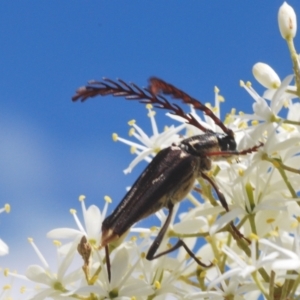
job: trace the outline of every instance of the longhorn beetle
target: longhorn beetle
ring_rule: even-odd
[[[212,185],[224,209],[228,212],[229,208],[224,196],[215,183],[206,173],[211,169],[212,160],[221,159],[227,159],[233,156],[244,155],[256,151],[262,144],[253,147],[243,151],[237,152],[233,131],[225,126],[217,116],[207,107],[184,92],[160,79],[152,77],[148,89],[142,89],[134,84],[128,84],[121,80],[115,81],[105,78],[101,81],[92,81],[86,86],[78,89],[71,100],[75,101],[79,100],[84,101],[90,97],[111,95],[116,96],[122,96],[129,100],[137,100],[142,103],[152,103],[155,107],[168,110],[173,114],[184,118],[186,122],[202,130],[205,133],[184,139],[178,144],[174,144],[162,150],[157,154],[139,177],[111,215],[104,220],[102,226],[102,235],[100,248],[105,247],[108,273],[110,279],[110,269],[108,244],[121,237],[133,224],[163,208],[167,208],[169,213],[165,222],[147,253],[146,258],[152,260],[177,249],[183,246],[189,255],[202,267],[209,267],[213,264],[207,265],[201,262],[180,238],[176,244],[166,251],[155,254],[165,234],[170,223],[174,205],[185,197],[191,190],[197,178],[202,177]],[[208,115],[224,133],[217,133],[203,126],[190,114],[186,114],[178,105],[170,103],[163,95],[168,95],[175,99],[179,99]],[[231,222],[231,232],[235,237],[244,239],[249,242]]]

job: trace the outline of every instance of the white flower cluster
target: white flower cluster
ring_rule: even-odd
[[[54,239],[71,239],[69,243],[62,245],[57,240],[59,262],[57,270],[53,271],[34,243],[29,240],[41,261],[41,266],[32,264],[22,278],[39,285],[38,289],[27,289],[27,299],[88,299],[92,300],[111,299],[263,299],[295,299],[300,297],[300,104],[300,68],[299,59],[293,43],[297,27],[295,11],[285,2],[279,9],[278,18],[280,33],[287,43],[291,54],[294,73],[282,80],[271,67],[264,63],[256,63],[253,68],[254,78],[267,89],[261,97],[249,83],[240,82],[242,86],[254,100],[253,113],[236,115],[234,110],[227,115],[224,124],[234,131],[239,151],[264,143],[254,153],[241,156],[239,162],[217,161],[208,175],[214,180],[228,202],[229,212],[219,204],[209,183],[202,178],[195,184],[195,190],[187,196],[194,208],[185,213],[181,213],[173,218],[158,252],[164,251],[179,238],[183,239],[189,248],[206,264],[213,263],[208,269],[199,266],[183,249],[151,261],[145,260],[145,254],[158,232],[158,228],[131,228],[131,239],[119,241],[110,247],[111,275],[109,279],[104,250],[98,250],[101,232],[101,223],[105,218],[110,198],[105,196],[106,203],[102,211],[96,206],[85,207],[84,197],[80,196],[85,226],[79,221],[75,210],[70,210],[79,229],[59,228],[48,233],[48,237]],[[113,139],[129,144],[136,157],[124,172],[130,172],[134,166],[142,160],[150,161],[158,151],[180,141],[183,137],[178,132],[186,130],[185,137],[198,134],[198,130],[185,124],[181,117],[171,116],[181,125],[167,128],[160,134],[156,124],[152,107],[147,106],[154,134],[149,137],[134,121],[130,121],[130,135],[138,139],[138,144],[113,135]],[[215,131],[219,130],[206,114],[202,120],[191,107],[191,115],[205,127]],[[219,116],[222,97],[216,87],[213,112]],[[162,225],[167,219],[163,210],[155,213]],[[232,221],[245,238],[237,235],[230,226]],[[132,233],[139,233],[138,238]]]

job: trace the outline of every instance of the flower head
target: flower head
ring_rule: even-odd
[[[135,166],[141,161],[144,160],[149,163],[156,154],[161,150],[171,145],[172,143],[180,141],[180,137],[177,133],[186,127],[186,123],[176,127],[172,126],[170,127],[166,127],[163,132],[159,133],[157,125],[155,119],[155,112],[152,108],[152,104],[148,104],[146,107],[148,111],[148,116],[150,119],[153,133],[152,136],[148,136],[143,130],[143,129],[138,126],[134,120],[129,121],[128,123],[131,127],[128,135],[133,137],[138,140],[138,143],[119,137],[115,132],[113,135],[113,141],[120,141],[130,146],[131,146],[131,152],[137,155],[136,157],[124,171],[125,174],[130,173]]]
[[[59,228],[51,230],[47,235],[48,238],[57,239],[73,239],[82,238],[82,236],[85,236],[90,244],[94,246],[94,248],[98,248],[99,244],[99,241],[101,233],[101,224],[105,217],[107,209],[108,204],[110,201],[109,197],[106,196],[105,199],[106,199],[103,211],[101,212],[99,208],[94,205],[89,206],[91,207],[86,208],[85,203],[85,196],[82,195],[78,198],[81,204],[84,222],[86,226],[83,226],[78,217],[76,210],[72,209],[70,211],[73,216],[76,223],[79,229],[67,228]]]
[[[38,265],[30,265],[26,272],[26,276],[28,280],[32,282],[41,284],[40,288],[34,292],[34,297],[30,299],[44,299],[48,297],[52,297],[54,299],[58,299],[72,287],[73,289],[75,284],[79,284],[80,280],[82,276],[82,272],[81,268],[71,271],[68,270],[71,264],[76,253],[77,245],[79,240],[74,240],[72,244],[60,262],[56,272],[52,271],[50,266],[36,245],[34,244],[33,239],[30,238],[29,241],[38,256],[41,260],[42,266]]]

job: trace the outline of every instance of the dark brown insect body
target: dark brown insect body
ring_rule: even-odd
[[[133,224],[163,208],[168,208],[180,201],[188,194],[194,185],[196,179],[200,177],[202,173],[211,169],[211,157],[206,155],[210,152],[231,151],[236,151],[236,145],[234,140],[223,134],[209,133],[202,134],[185,139],[178,145],[173,145],[160,151],[154,158],[137,180],[111,215],[105,219],[102,225],[102,236],[101,245],[104,246],[123,235]]]
[[[211,169],[212,160],[226,159],[233,156],[243,155],[256,151],[262,144],[243,151],[237,152],[233,132],[229,129],[216,117],[212,111],[200,102],[172,85],[157,78],[150,78],[150,89],[141,89],[134,84],[130,85],[121,80],[117,82],[107,79],[101,82],[91,82],[91,85],[78,89],[73,101],[80,99],[83,101],[90,97],[101,95],[123,96],[129,100],[138,100],[143,103],[150,103],[159,108],[166,109],[172,113],[185,119],[187,123],[192,125],[203,131],[203,135],[197,135],[183,140],[177,145],[173,145],[162,150],[158,153],[136,181],[112,214],[105,219],[102,225],[101,247],[106,248],[108,270],[110,278],[110,272],[108,252],[108,244],[122,236],[133,224],[165,207],[169,210],[169,214],[164,224],[147,253],[146,258],[151,260],[183,246],[192,258],[201,266],[208,267],[212,265],[203,264],[193,253],[181,239],[171,248],[159,254],[155,254],[169,225],[174,205],[185,197],[191,190],[197,178],[202,177],[208,181],[214,188],[224,209],[230,211],[225,198],[211,178],[207,176],[205,172]],[[178,105],[172,104],[161,95],[170,95],[175,99],[179,99],[188,104],[192,104],[195,109],[201,110],[212,119],[225,133],[216,133],[204,127],[191,115],[185,113]],[[243,238],[248,241],[231,222],[231,232],[235,238]]]

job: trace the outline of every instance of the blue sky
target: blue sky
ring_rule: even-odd
[[[259,61],[269,63],[282,78],[291,73],[291,64],[287,47],[279,32],[277,22],[277,11],[283,1],[125,1],[60,1],[1,1],[0,38],[1,42],[0,77],[0,204],[11,203],[12,210],[10,214],[0,214],[0,236],[10,247],[10,254],[0,258],[0,266],[15,268],[22,272],[26,265],[38,262],[27,241],[27,237],[33,237],[41,249],[50,256],[52,242],[44,235],[53,228],[75,226],[68,209],[76,208],[80,214],[78,196],[84,193],[87,197],[87,205],[96,204],[102,207],[104,195],[110,195],[116,205],[123,197],[126,186],[130,186],[146,165],[142,164],[127,176],[122,172],[133,158],[126,146],[112,141],[111,134],[115,132],[127,138],[128,129],[127,120],[136,119],[138,124],[150,133],[150,127],[144,105],[110,97],[93,99],[83,103],[72,103],[71,98],[77,88],[91,79],[99,79],[103,77],[120,78],[146,87],[149,76],[158,76],[175,85],[204,102],[212,101],[214,85],[218,86],[226,100],[221,110],[226,113],[231,107],[250,112],[252,101],[245,91],[239,87],[239,79],[250,80],[258,91],[262,91],[261,87],[255,82],[251,71],[253,64]],[[160,129],[173,123],[160,111],[158,118]],[[300,14],[300,3],[295,0],[287,2]],[[296,48],[299,43],[296,38]]]

